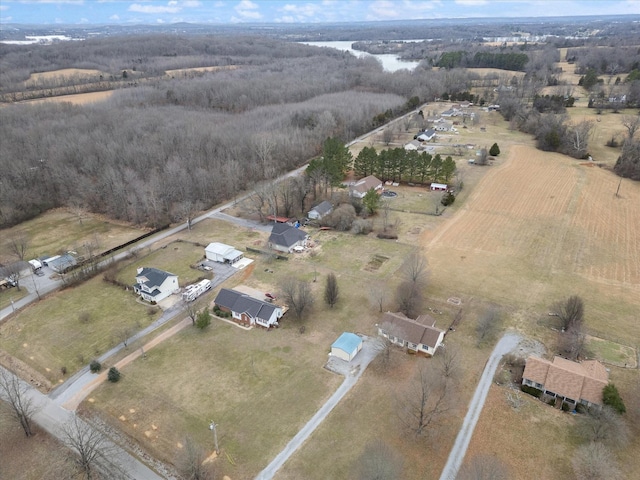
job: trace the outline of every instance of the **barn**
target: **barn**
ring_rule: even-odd
[[[363,340],[356,334],[348,332],[344,332],[340,336],[331,346],[331,355],[339,358],[348,362],[352,360],[362,348]]]

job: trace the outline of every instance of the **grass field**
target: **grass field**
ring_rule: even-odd
[[[0,326],[0,332],[2,339],[2,349],[21,360],[45,377],[53,386],[64,378],[60,368],[66,367],[68,376],[95,358],[120,342],[120,333],[125,331],[133,333],[151,323],[158,315],[158,309],[140,303],[132,292],[126,292],[103,281],[101,275],[79,286],[58,292],[24,309]]]
[[[67,102],[76,105],[84,105],[108,100],[113,94],[115,90],[110,90],[108,91],[103,91],[84,93],[65,95],[59,95],[51,97],[42,98],[27,100],[19,103],[31,104],[34,103],[54,103]]]
[[[14,236],[25,235],[28,239],[28,248],[27,255],[30,259],[45,255],[54,255],[71,250],[82,254],[86,253],[85,244],[93,245],[94,253],[105,251],[142,235],[145,231],[128,225],[122,224],[100,216],[82,212],[80,216],[65,209],[56,209],[45,213],[31,220],[24,222],[17,226],[2,230],[2,237],[8,239]],[[7,252],[3,252],[0,261],[7,261],[12,260],[7,256]]]

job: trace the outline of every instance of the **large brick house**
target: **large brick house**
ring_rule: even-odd
[[[522,384],[542,390],[546,394],[574,406],[579,403],[588,407],[602,405],[602,390],[608,383],[609,372],[600,362],[593,360],[585,361],[578,363],[557,356],[551,361],[531,356],[526,361]]]

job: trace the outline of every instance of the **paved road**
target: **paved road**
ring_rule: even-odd
[[[506,333],[497,343],[489,359],[486,364],[478,385],[470,403],[469,408],[462,425],[439,480],[455,480],[463,461],[473,433],[483,407],[497,368],[502,357],[516,348],[522,339],[519,335],[512,333]]]
[[[36,424],[53,436],[64,442],[65,437],[62,431],[63,426],[74,418],[75,413],[66,410],[55,403],[49,398],[27,383],[19,380],[25,386],[27,396],[38,409],[33,418]],[[160,476],[123,449],[105,437],[105,446],[110,451],[109,462],[116,466],[120,472],[126,472],[129,478],[137,480],[161,480],[165,477]],[[13,377],[12,373],[0,366],[0,369]],[[83,420],[79,419],[80,423],[85,423]],[[106,469],[110,468],[107,464]],[[87,424],[89,428],[93,427]]]
[[[342,384],[327,401],[264,470],[257,475],[256,480],[270,480],[295,451],[300,447],[322,422],[332,410],[355,384],[364,372],[369,363],[373,360],[380,350],[381,345],[375,337],[364,337],[363,349],[358,354],[353,361],[348,363],[338,360],[335,363],[344,368],[343,372],[346,377]]]

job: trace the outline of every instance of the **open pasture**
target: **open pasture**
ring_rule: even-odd
[[[66,209],[56,209],[47,212],[31,220],[24,222],[17,226],[2,230],[2,238],[7,239],[24,235],[28,240],[28,247],[27,254],[30,259],[44,255],[53,255],[71,250],[82,254],[86,253],[85,245],[91,245],[94,253],[102,252],[127,242],[145,233],[144,230],[83,211],[74,213]],[[7,252],[1,252],[6,256],[0,257],[0,261],[8,261]]]
[[[93,78],[99,79],[100,75],[105,75],[100,70],[94,69],[66,68],[57,70],[44,72],[32,73],[29,78],[29,79],[25,81],[25,87],[37,87],[43,82],[49,81],[53,79],[64,81],[71,84],[80,79]]]
[[[60,95],[23,101],[19,103],[27,104],[46,103],[51,103],[55,102],[59,103],[64,102],[70,103],[74,105],[85,105],[105,101],[109,99],[113,94],[115,90],[110,90],[106,91],[102,91],[64,95]]]
[[[559,298],[573,294],[582,294],[587,306],[587,326],[599,335],[625,337],[632,331],[640,301],[640,280],[639,269],[640,241],[637,231],[640,227],[640,186],[628,181],[623,182],[624,190],[619,199],[614,194],[619,179],[606,170],[582,165],[577,161],[560,155],[541,152],[529,147],[512,147],[508,160],[483,178],[456,215],[432,235],[423,237],[432,270],[433,283],[445,296],[457,292],[527,309],[532,307],[545,309]]]

